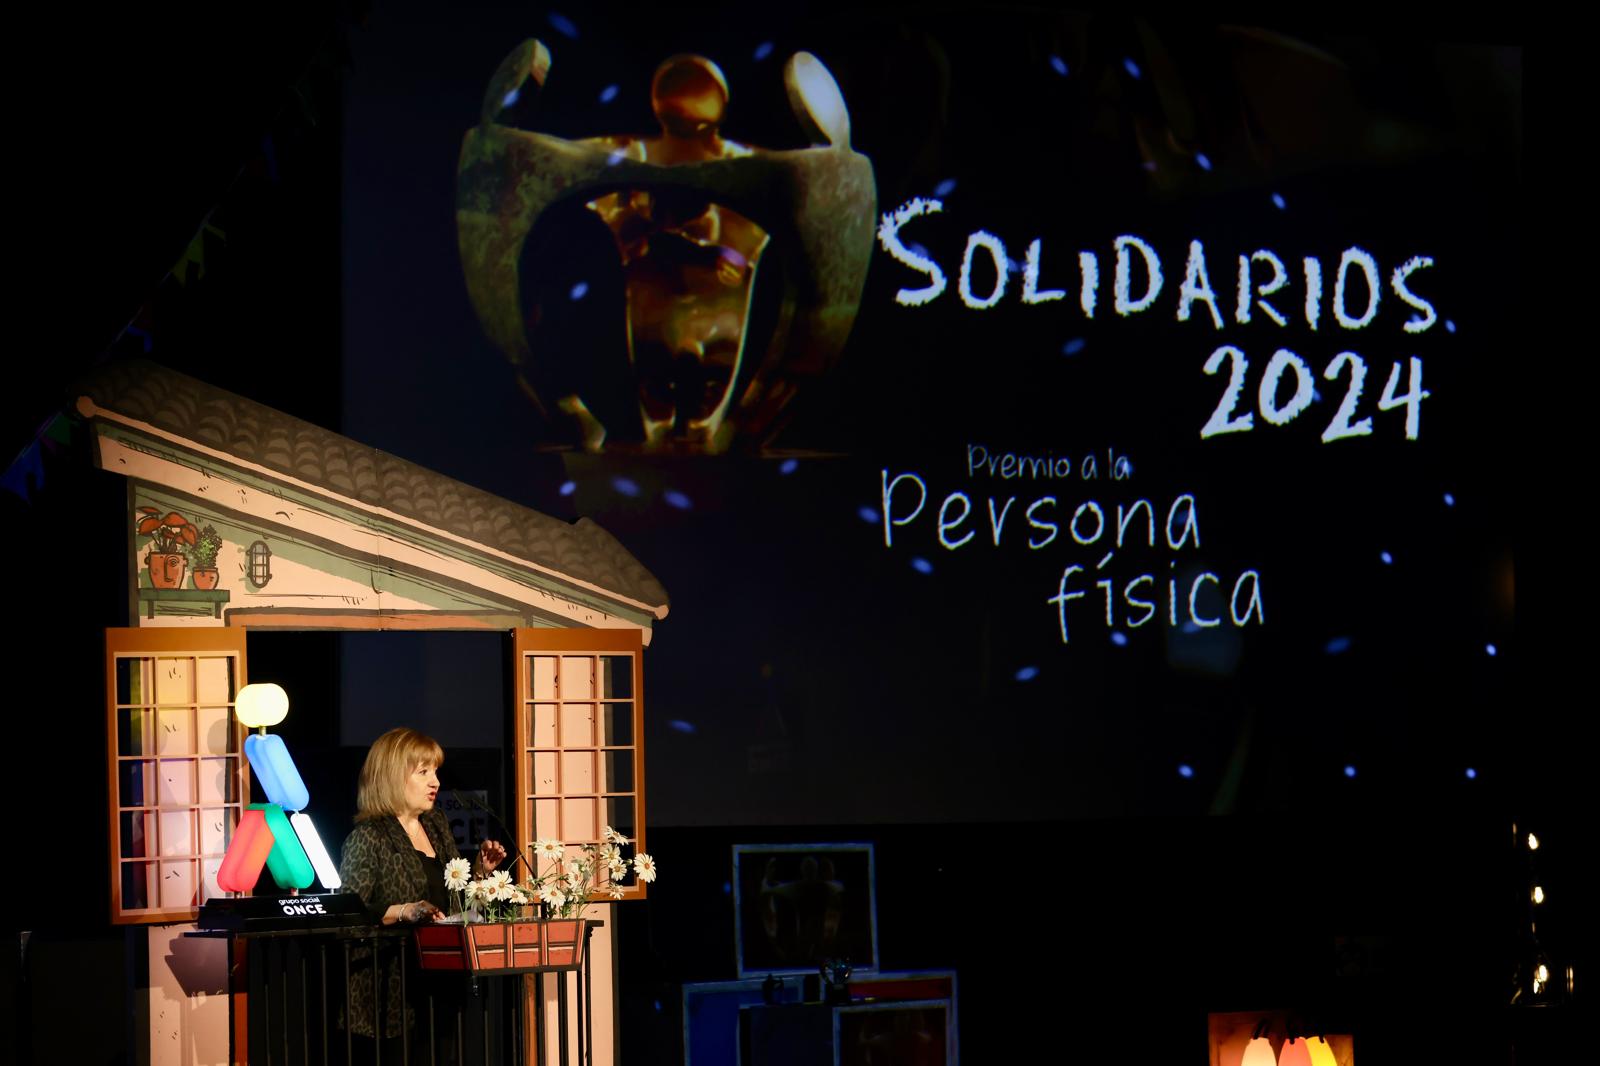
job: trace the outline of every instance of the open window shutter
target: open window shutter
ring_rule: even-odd
[[[108,629],[106,633],[106,725],[112,921],[121,924],[193,921],[203,901],[220,892],[214,879],[248,796],[248,770],[242,752],[244,732],[233,712],[237,691],[246,683],[245,630],[236,628],[176,628]]]
[[[639,630],[579,629],[516,629],[514,643],[516,718],[515,741],[518,845],[533,862],[532,843],[541,838],[559,839],[572,851],[583,844],[599,842],[605,826],[611,826],[634,842],[630,855],[646,851],[641,636]],[[647,887],[631,877],[623,898],[643,898]]]

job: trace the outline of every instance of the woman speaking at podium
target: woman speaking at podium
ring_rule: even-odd
[[[444,885],[444,864],[460,855],[444,814],[434,807],[439,787],[437,772],[444,755],[437,741],[411,728],[399,727],[380,736],[370,747],[358,780],[356,825],[343,843],[340,871],[345,890],[359,894],[375,922],[388,925],[436,920],[446,912],[448,900]],[[370,967],[355,966],[350,979],[351,1029],[362,1036],[372,1036],[372,975]],[[402,1032],[399,965],[388,966],[384,1037],[395,1038]],[[484,840],[476,856],[474,878],[483,877],[505,859],[506,851],[498,841]]]

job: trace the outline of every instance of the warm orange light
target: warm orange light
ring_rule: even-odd
[[[1277,1066],[1277,1059],[1273,1052],[1270,1041],[1264,1037],[1256,1037],[1247,1045],[1240,1066]]]
[[[275,844],[275,838],[267,825],[263,811],[247,809],[243,814],[217,873],[217,886],[226,891],[251,892]]]
[[[1536,835],[1530,832],[1527,836],[1527,845],[1530,850],[1537,850],[1540,846],[1539,841]]]
[[[1313,1066],[1313,1061],[1306,1041],[1298,1038],[1289,1041],[1284,1045],[1277,1062],[1277,1066]]]
[[[1329,1044],[1321,1036],[1313,1036],[1306,1040],[1307,1049],[1311,1066],[1337,1066],[1337,1061]]]
[[[1542,904],[1545,899],[1545,893],[1541,886],[1535,885],[1532,890],[1531,896],[1534,904]]]

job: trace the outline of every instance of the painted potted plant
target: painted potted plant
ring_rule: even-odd
[[[208,590],[215,589],[219,582],[219,574],[216,564],[216,559],[224,540],[212,525],[208,525],[200,530],[196,541],[192,547],[188,547],[185,552],[190,564],[194,588]]]
[[[136,529],[138,535],[151,537],[151,541],[145,559],[153,587],[165,589],[181,588],[186,568],[184,549],[196,545],[199,538],[199,530],[178,512],[170,512],[163,516],[155,507],[139,507]]]

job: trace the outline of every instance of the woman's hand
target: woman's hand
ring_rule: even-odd
[[[505,858],[507,854],[505,847],[498,841],[491,839],[485,839],[480,845],[477,857],[478,872],[481,877],[494,870]]]
[[[424,900],[403,904],[396,904],[389,907],[384,916],[383,924],[393,924],[398,922],[415,923],[426,921],[437,921],[444,913],[430,902]]]

